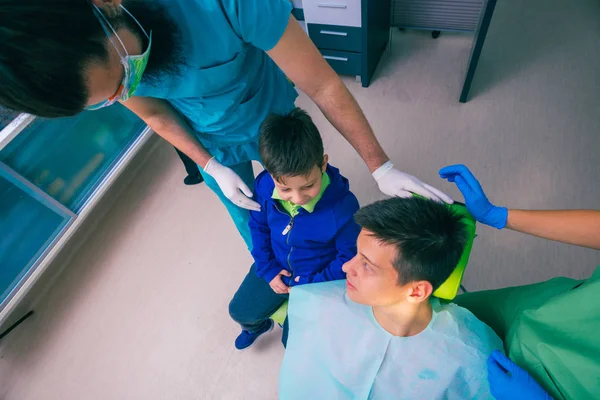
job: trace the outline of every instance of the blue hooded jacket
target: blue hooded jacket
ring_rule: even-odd
[[[292,218],[283,208],[279,201],[272,198],[275,185],[272,178],[267,171],[263,171],[255,180],[255,199],[261,206],[261,212],[252,211],[249,224],[252,236],[253,246],[252,254],[254,258],[257,274],[269,282],[284,269],[291,273],[292,277],[282,277],[284,282],[289,286],[308,283],[345,279],[345,274],[342,270],[343,264],[353,258],[357,253],[356,242],[361,229],[352,218],[359,208],[359,204],[354,194],[350,192],[348,180],[341,175],[338,169],[328,165],[326,171],[330,179],[330,183],[317,203],[312,214],[300,207],[299,214]],[[294,281],[296,277],[300,277],[298,282]]]

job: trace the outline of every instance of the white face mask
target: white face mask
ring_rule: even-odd
[[[137,20],[123,5],[119,6],[137,23],[141,30],[148,39],[148,46],[145,52],[140,55],[133,56],[129,55],[122,41],[108,20],[97,6],[93,4],[94,9],[93,11],[114,48],[119,56],[124,69],[124,73],[122,81],[116,93],[109,98],[97,104],[86,107],[86,110],[95,110],[109,106],[118,101],[124,101],[130,98],[134,93],[140,83],[148,62],[152,39],[152,31],[149,35]]]

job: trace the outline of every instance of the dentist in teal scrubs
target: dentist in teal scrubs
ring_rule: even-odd
[[[0,104],[12,109],[50,117],[72,115],[84,109],[96,109],[120,102],[140,117],[157,133],[197,163],[207,184],[223,202],[247,245],[252,247],[248,227],[249,211],[260,207],[252,198],[254,176],[251,161],[260,161],[257,145],[259,126],[269,113],[286,113],[293,109],[297,93],[290,80],[313,100],[333,125],[359,153],[383,192],[388,195],[405,197],[413,193],[447,202],[452,200],[440,191],[395,168],[382,148],[358,105],[338,76],[330,67],[291,14],[292,5],[289,0],[83,0],[13,0],[14,4],[2,11],[4,32],[0,33],[0,43],[19,40],[19,45],[0,49],[6,56],[0,63],[0,78],[7,87],[0,95]],[[35,37],[31,42],[19,39]]]

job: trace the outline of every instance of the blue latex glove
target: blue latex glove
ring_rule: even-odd
[[[528,373],[513,362],[498,350],[494,350],[487,361],[488,371],[488,380],[492,395],[498,400],[554,400]]]
[[[484,224],[500,229],[504,228],[507,222],[508,212],[507,208],[494,206],[487,198],[480,184],[470,171],[465,165],[460,164],[458,165],[453,165],[442,168],[439,172],[440,177],[455,183],[465,198],[465,203],[468,210],[476,220]]]

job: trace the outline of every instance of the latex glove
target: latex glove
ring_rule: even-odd
[[[442,168],[439,172],[440,177],[446,179],[450,182],[454,182],[465,198],[465,202],[468,210],[476,220],[484,224],[494,227],[498,229],[502,229],[506,226],[508,214],[508,210],[503,207],[498,207],[492,204],[486,196],[480,184],[468,168],[464,165],[453,165]]]
[[[239,176],[231,169],[222,165],[213,156],[209,161],[204,168],[204,171],[213,177],[226,197],[236,205],[242,208],[254,211],[260,211],[261,209],[260,204],[251,199],[253,193]]]
[[[487,360],[488,372],[488,380],[492,395],[498,400],[552,400],[552,398],[528,373],[513,362],[498,350],[494,350]]]
[[[453,200],[447,195],[435,188],[422,182],[415,177],[397,170],[391,162],[392,161],[388,161],[372,173],[374,179],[377,181],[379,188],[383,193],[389,196],[406,198],[411,197],[413,193],[437,201],[452,204]]]

